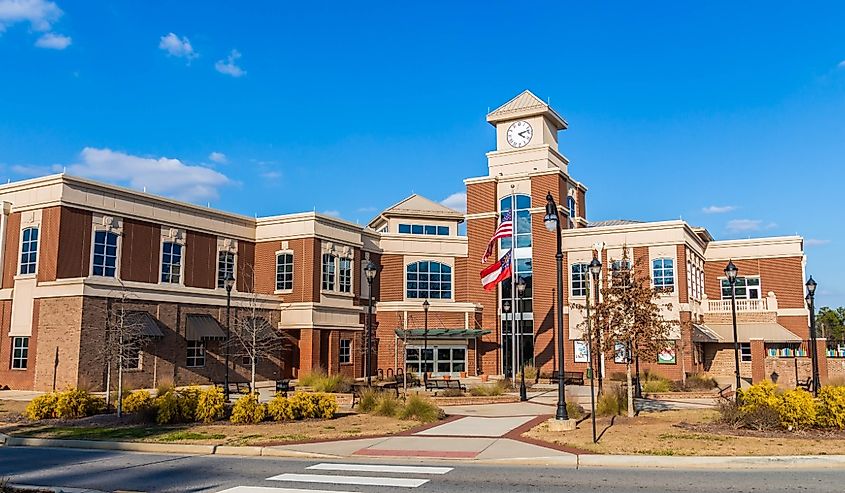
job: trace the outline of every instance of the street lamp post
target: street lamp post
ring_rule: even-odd
[[[231,348],[230,336],[231,292],[235,282],[235,280],[231,273],[228,273],[224,283],[227,295],[226,314],[226,339],[225,362],[224,389],[224,396],[226,401],[229,402],[229,378],[230,356],[230,346]]]
[[[520,392],[520,401],[527,401],[527,390],[525,382],[525,363],[524,352],[523,329],[522,325],[523,319],[523,299],[526,287],[526,283],[522,277],[519,277],[517,284],[518,302],[517,312],[519,312],[520,318],[517,327],[519,331],[519,335],[518,339],[519,343],[519,353],[521,373]]]
[[[590,304],[590,284],[588,281],[588,290],[586,298],[587,318],[588,358],[590,373],[590,385],[592,432],[593,443],[597,443],[596,428],[595,390],[594,387],[595,375],[593,351],[593,343],[591,331]],[[602,265],[595,256],[589,265],[589,269],[596,291],[598,290],[598,283]]]
[[[503,356],[503,375],[506,379],[507,373],[505,366],[509,363],[506,362],[510,361],[512,366],[514,361],[513,354],[514,349],[515,348],[511,347],[511,354],[508,358]],[[510,300],[505,299],[502,303],[502,309],[503,313],[511,313],[511,304]],[[515,380],[515,369],[511,368],[512,379]],[[511,334],[510,341],[513,346],[513,334]],[[503,337],[503,346],[507,341],[508,339]],[[509,325],[513,328],[513,324],[506,324]]]
[[[813,392],[814,396],[818,397],[818,390],[820,382],[819,375],[816,329],[814,302],[814,295],[817,284],[811,276],[806,284],[807,290],[806,301],[807,299],[810,315],[810,328],[812,363],[812,372]]]
[[[554,232],[556,236],[556,286],[557,320],[558,329],[557,336],[557,348],[559,364],[558,385],[558,400],[555,417],[559,421],[568,420],[569,416],[566,408],[564,375],[565,377],[563,313],[563,286],[562,269],[563,257],[562,248],[561,225],[558,208],[550,191],[546,196],[547,201],[544,220],[545,225],[549,231]]]
[[[427,365],[426,361],[427,349],[428,327],[428,312],[430,305],[428,299],[425,299],[423,303],[424,317],[424,347],[423,352],[421,355],[421,362],[423,374],[423,379],[424,383],[427,383]]]
[[[736,384],[735,395],[735,400],[739,403],[739,393],[741,388],[739,347],[737,331],[736,301],[735,286],[738,272],[737,268],[730,259],[729,264],[725,267],[724,271],[728,279],[731,289],[732,324],[733,329],[734,345],[735,373]]]
[[[364,269],[369,288],[368,293],[367,327],[366,328],[367,333],[365,366],[367,374],[367,386],[371,387],[372,365],[372,309],[373,303],[372,298],[372,283],[377,273],[378,267],[371,261],[368,262]]]

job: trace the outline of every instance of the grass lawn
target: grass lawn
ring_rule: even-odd
[[[646,413],[634,418],[618,416],[612,419],[605,417],[597,418],[597,432],[600,436],[598,444],[592,444],[591,423],[589,419],[582,420],[574,432],[550,432],[545,422],[522,435],[527,437],[589,451],[607,454],[673,455],[684,456],[769,455],[822,455],[845,454],[845,434],[839,431],[827,432],[816,430],[804,432],[755,432],[744,430],[730,430],[713,423],[717,415],[716,410],[684,410]]]
[[[359,414],[346,414],[330,420],[309,420],[289,422],[267,422],[255,425],[237,425],[226,422],[219,422],[206,425],[197,423],[181,425],[159,426],[152,424],[121,424],[111,415],[108,423],[81,420],[73,421],[60,421],[54,420],[32,423],[17,423],[0,428],[0,432],[18,436],[50,438],[131,441],[241,446],[248,445],[268,446],[301,441],[338,439],[393,434],[421,425],[416,421],[405,421],[394,418]]]

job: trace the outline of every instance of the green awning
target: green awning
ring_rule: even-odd
[[[395,331],[396,336],[402,339],[416,339],[426,337],[436,339],[475,339],[491,333],[491,330],[475,329],[427,329],[397,329]]]

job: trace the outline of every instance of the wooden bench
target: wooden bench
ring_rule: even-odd
[[[295,389],[295,387],[290,385],[290,379],[285,379],[283,380],[277,380],[275,383],[275,394],[283,394],[284,397],[287,397],[289,392],[293,392]]]
[[[584,385],[584,377],[583,372],[571,371],[564,371],[564,384],[580,385]],[[553,371],[550,379],[552,383],[558,382],[560,378],[559,373],[556,369],[555,371]]]
[[[808,379],[802,380],[798,380],[797,383],[797,388],[801,388],[809,392],[813,391],[812,390],[813,384],[813,378],[811,377],[806,378]]]
[[[430,379],[425,381],[425,390],[432,390],[436,391],[440,390],[455,389],[465,392],[467,390],[466,386],[461,384],[460,380],[456,380],[448,379],[450,380],[440,379]]]
[[[251,391],[251,386],[249,382],[229,382],[228,387],[228,395],[237,394],[249,394]],[[224,382],[215,382],[214,386],[221,389],[226,393],[226,386]]]
[[[392,380],[386,380],[388,381],[374,382],[372,386],[367,386],[366,382],[357,382],[352,385],[352,407],[354,407],[356,402],[360,400],[361,394],[364,390],[369,389],[379,392],[389,392],[391,391],[395,393],[396,397],[399,397],[399,383]]]

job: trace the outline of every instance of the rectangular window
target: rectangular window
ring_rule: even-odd
[[[23,230],[22,234],[21,245],[20,274],[33,274],[36,272],[37,258],[38,234],[39,232],[38,228],[32,227]]]
[[[217,286],[220,288],[225,288],[225,281],[230,276],[234,279],[234,273],[235,255],[233,252],[225,251],[220,251],[218,254],[218,263]]]
[[[92,270],[93,275],[98,276],[111,277],[115,277],[116,273],[117,249],[118,236],[115,232],[100,230],[95,232],[94,241],[94,252]]]
[[[122,365],[124,370],[137,370],[141,368],[141,352],[140,348],[136,345],[131,345],[124,348]]]
[[[437,226],[437,235],[448,236],[449,234],[449,227],[447,226]]]
[[[187,341],[187,350],[186,367],[205,367],[205,349],[202,341]]]
[[[400,224],[398,228],[398,232],[401,234],[410,234],[411,232],[411,226],[407,224]]]
[[[181,267],[182,245],[171,242],[164,242],[162,250],[162,259],[161,282],[179,284],[181,277]]]
[[[340,339],[339,360],[339,364],[347,364],[351,363],[351,339]]]
[[[276,291],[292,290],[293,286],[293,254],[288,253],[277,254],[276,261]]]
[[[674,290],[674,261],[670,258],[659,258],[653,260],[653,283],[655,288],[670,292]]]
[[[412,225],[411,232],[412,230],[412,234],[422,234],[424,233],[424,229],[423,225]]]
[[[616,260],[611,263],[611,280],[613,285],[624,287],[629,286],[633,276],[632,267],[632,262],[629,260]]]
[[[737,299],[761,299],[761,292],[760,277],[737,277],[735,284],[735,295]],[[729,281],[726,279],[721,279],[721,285],[722,299],[731,299],[731,287]]]
[[[339,288],[341,293],[351,293],[352,277],[352,263],[351,259],[343,258],[339,258]]]
[[[28,349],[29,337],[13,337],[12,342],[12,357],[11,368],[16,369],[23,370],[27,369],[28,355]]]
[[[436,227],[432,225],[425,225],[424,228],[424,234],[429,235],[436,235]]]
[[[322,290],[330,291],[334,291],[335,287],[335,259],[334,255],[328,253],[322,254]]]
[[[740,354],[742,362],[750,362],[752,359],[751,347],[750,343],[740,343]]]
[[[576,264],[572,264],[571,269],[571,296],[576,297],[586,296],[587,292],[587,285],[588,263],[578,263]]]

